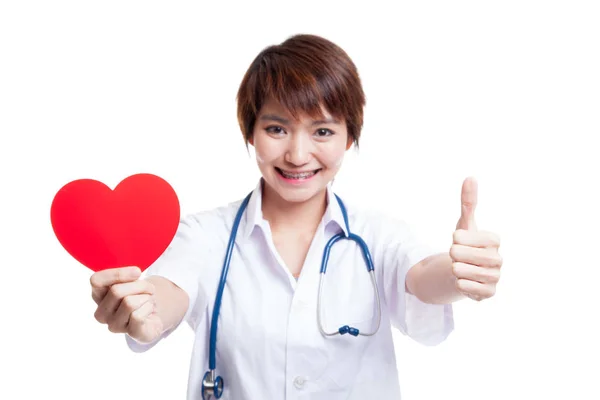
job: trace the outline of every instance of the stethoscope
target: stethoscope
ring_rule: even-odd
[[[324,250],[320,272],[319,289],[317,303],[317,319],[320,332],[327,337],[348,334],[352,336],[372,336],[379,330],[381,318],[381,309],[380,298],[375,276],[372,258],[365,242],[361,237],[350,232],[346,209],[341,199],[335,195],[342,212],[348,236],[342,231],[331,238],[326,245]],[[342,239],[354,240],[360,247],[369,273],[376,298],[378,319],[376,327],[372,332],[365,333],[354,327],[344,325],[337,330],[328,332],[322,327],[321,297],[323,290],[323,278],[326,272],[327,264],[332,245]],[[230,236],[215,301],[212,317],[210,335],[209,370],[205,373],[202,383],[202,400],[208,400],[213,396],[218,399],[222,396],[224,385],[223,379],[216,375],[216,340],[218,319],[222,298],[239,223],[252,194],[252,191],[243,201],[236,215]]]

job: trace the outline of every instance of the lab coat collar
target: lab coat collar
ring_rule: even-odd
[[[327,194],[328,204],[323,220],[325,228],[331,223],[337,224],[340,229],[344,231],[345,236],[349,235],[343,215],[341,208],[336,198],[332,188],[332,183],[330,182],[327,186]],[[347,206],[344,202],[347,211]]]
[[[262,211],[262,200],[263,180],[261,177],[249,200],[245,214],[246,222],[243,234],[246,240],[252,233],[255,227],[258,226],[262,227],[264,221]],[[327,207],[323,219],[323,223],[326,228],[331,223],[337,224],[340,229],[344,231],[345,235],[348,236],[349,232],[348,233],[341,209],[335,196],[330,183],[327,186]]]
[[[262,188],[263,180],[264,179],[260,178],[258,183],[252,193],[247,206],[245,215],[246,221],[243,237],[245,240],[251,235],[253,231],[256,226],[261,226],[263,221],[262,212]]]

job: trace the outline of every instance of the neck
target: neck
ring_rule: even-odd
[[[304,202],[289,202],[282,198],[273,190],[263,182],[262,211],[264,219],[268,221],[272,230],[279,230],[284,227],[300,231],[314,231],[320,222],[325,212],[327,205],[327,193],[326,189]]]

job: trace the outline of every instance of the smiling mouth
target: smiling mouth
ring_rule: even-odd
[[[311,171],[306,172],[296,173],[285,171],[277,167],[275,167],[275,168],[280,175],[287,179],[301,180],[306,179],[312,178],[315,175],[321,170],[321,168]]]

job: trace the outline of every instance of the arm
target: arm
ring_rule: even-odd
[[[183,319],[189,306],[189,298],[186,292],[169,280],[160,276],[151,276],[146,279],[154,285],[155,290],[154,294],[155,300],[155,312],[160,320],[162,321],[163,331],[161,334],[179,325]]]
[[[421,241],[416,233],[404,221],[389,219],[376,228],[379,236],[378,244],[379,248],[375,248],[375,256],[380,266],[380,276],[383,296],[391,323],[396,328],[401,332],[421,344],[432,346],[443,342],[454,329],[453,310],[451,304],[434,304],[424,301],[419,297],[427,297],[419,293],[421,288],[434,287],[447,287],[451,287],[447,274],[449,270],[445,268],[444,255],[443,249],[437,250]]]
[[[427,257],[415,265],[407,272],[406,281],[406,291],[415,296],[424,303],[435,304],[448,304],[462,299],[466,297],[457,289],[457,279],[452,270],[452,259],[449,253],[441,253]]]
[[[199,316],[198,312],[204,309],[207,300],[201,282],[200,273],[203,268],[203,263],[208,256],[208,250],[211,246],[211,242],[206,234],[206,230],[195,215],[190,215],[181,221],[173,241],[157,261],[146,270],[146,277],[142,280],[154,288],[153,294],[154,306],[152,314],[160,323],[159,335],[152,335],[152,340],[139,340],[132,331],[126,336],[127,342],[131,349],[137,352],[145,351],[166,337],[186,320],[194,330]]]

